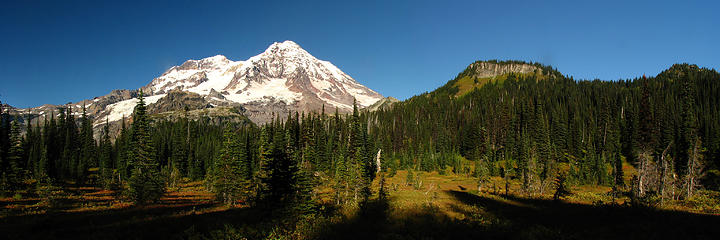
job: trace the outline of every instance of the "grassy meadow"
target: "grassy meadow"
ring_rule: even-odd
[[[720,225],[720,217],[716,209],[704,208],[700,205],[680,204],[669,201],[660,206],[640,208],[628,206],[626,198],[612,198],[609,187],[595,186],[582,186],[570,187],[572,194],[559,201],[552,200],[552,190],[542,195],[522,195],[520,181],[510,180],[508,196],[504,194],[505,181],[498,177],[490,179],[478,193],[476,178],[453,174],[441,175],[436,172],[413,172],[409,179],[407,171],[398,171],[394,176],[386,178],[384,189],[387,197],[379,197],[380,179],[374,180],[372,200],[361,206],[334,207],[332,187],[318,187],[315,192],[319,205],[317,213],[289,220],[281,212],[245,206],[240,203],[231,207],[216,202],[212,193],[205,190],[204,182],[188,182],[171,189],[158,203],[140,207],[134,206],[117,192],[91,187],[65,187],[55,190],[51,198],[1,198],[0,233],[10,239],[288,239],[616,239],[712,239],[720,230],[706,227]]]

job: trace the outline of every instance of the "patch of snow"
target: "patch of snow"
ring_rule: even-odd
[[[255,101],[264,101],[273,98],[279,101],[283,101],[289,104],[301,99],[302,95],[299,93],[291,91],[286,85],[287,79],[278,78],[274,78],[261,82],[263,83],[252,83],[240,93],[232,93],[225,96],[229,100],[240,103],[245,103]]]
[[[135,107],[139,101],[138,97],[122,101],[121,101],[107,106],[105,111],[109,111],[106,119],[110,122],[120,120],[124,117],[131,117]],[[153,104],[166,95],[167,94],[158,94],[160,95],[149,96],[144,98],[146,105]],[[105,119],[98,119],[95,124],[96,125],[105,123]]]
[[[338,68],[334,65],[328,61],[324,61],[320,60],[319,62],[328,70],[333,77],[341,82],[349,82],[346,80],[353,80],[348,75],[343,72]]]
[[[353,109],[352,105],[345,104],[331,100],[332,99],[322,98],[320,99],[336,107],[345,109],[352,110]]]
[[[228,86],[232,80],[235,74],[235,71],[228,71],[233,68],[237,68],[242,66],[244,62],[240,61],[236,62],[232,62],[230,63],[219,71],[210,71],[206,73],[208,80],[192,88],[186,90],[197,93],[202,95],[206,95],[210,93],[211,89],[220,92]]]
[[[381,99],[383,98],[378,97],[374,97],[367,95],[366,91],[362,89],[358,88],[350,88],[346,90],[357,100],[357,104],[363,107],[366,107],[371,105]]]

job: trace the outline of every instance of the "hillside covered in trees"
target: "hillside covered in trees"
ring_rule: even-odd
[[[590,184],[614,186],[620,189],[636,191],[632,196],[656,195],[663,199],[690,198],[695,189],[702,185],[709,189],[718,189],[720,158],[720,75],[716,71],[685,64],[677,64],[655,77],[618,81],[578,81],[564,76],[550,67],[537,65],[540,70],[530,74],[506,74],[501,81],[490,81],[458,97],[457,81],[473,77],[473,65],[447,84],[435,91],[419,95],[396,105],[391,110],[369,113],[370,132],[387,153],[392,153],[398,168],[413,168],[426,171],[442,170],[449,166],[456,172],[473,171],[478,177],[495,176],[521,179],[527,193],[544,192],[558,175],[567,175],[568,180],[576,184]],[[635,173],[623,173],[623,164],[633,165]],[[630,182],[623,179],[628,175],[634,177]]]
[[[106,127],[99,139],[93,138],[93,121],[84,114],[78,118],[68,109],[58,109],[59,115],[40,120],[41,124],[22,126],[15,119],[24,117],[3,114],[0,129],[0,194],[6,197],[45,199],[44,209],[52,209],[55,199],[66,187],[93,186],[117,192],[119,198],[141,206],[159,202],[163,196],[189,182],[200,181],[204,189],[214,194],[215,203],[265,209],[295,221],[311,214],[327,214],[329,208],[374,209],[375,199],[386,199],[389,189],[385,181],[402,171],[413,186],[422,185],[411,175],[434,171],[441,176],[464,176],[473,179],[478,194],[489,192],[540,199],[549,194],[559,201],[570,194],[569,186],[603,186],[612,189],[606,194],[631,206],[653,207],[692,201],[699,197],[716,196],[720,188],[720,73],[690,64],[676,64],[656,76],[617,81],[586,81],[564,76],[549,66],[513,61],[475,62],[443,87],[373,111],[354,109],[352,114],[317,112],[293,113],[260,126],[249,122],[226,121],[222,119],[152,118],[141,99],[131,119],[125,120],[118,138],[111,138]],[[500,66],[521,66],[525,72],[507,71],[488,77],[482,67],[484,63]],[[25,213],[7,210],[7,215],[21,215]],[[510,187],[519,182],[519,188]]]

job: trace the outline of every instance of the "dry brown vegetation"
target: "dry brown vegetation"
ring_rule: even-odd
[[[544,195],[530,195],[522,193],[520,182],[512,181],[510,185],[510,195],[504,195],[504,183],[502,178],[491,178],[481,193],[477,192],[476,180],[472,177],[457,175],[440,175],[435,172],[415,172],[415,181],[408,182],[406,171],[399,171],[395,176],[387,178],[385,186],[389,196],[387,202],[376,198],[380,181],[375,181],[373,199],[361,209],[347,206],[337,209],[331,205],[332,189],[320,186],[316,192],[323,203],[319,212],[294,223],[285,221],[282,214],[244,206],[227,207],[214,201],[213,195],[206,190],[203,182],[186,183],[172,189],[157,203],[144,206],[131,206],[118,192],[91,187],[64,187],[51,208],[49,201],[38,198],[17,199],[9,198],[0,199],[2,210],[0,233],[8,239],[189,239],[243,239],[459,239],[482,238],[539,239],[605,239],[609,238],[652,239],[672,237],[685,238],[711,238],[719,233],[713,226],[720,224],[720,216],[700,212],[704,211],[693,207],[668,204],[658,209],[630,207],[624,204],[625,199],[612,199],[609,194],[611,188],[599,186],[581,186],[571,188],[573,194],[562,201],[553,201],[551,192]]]

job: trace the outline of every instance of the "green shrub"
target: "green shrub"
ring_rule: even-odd
[[[62,190],[62,188],[53,185],[49,182],[42,182],[37,185],[36,193],[41,199],[40,204],[44,205],[51,209],[53,208],[57,208],[61,206],[63,200],[67,198],[68,194]]]
[[[712,213],[720,213],[720,192],[708,190],[699,190],[693,197],[687,200],[687,204],[692,207],[703,212]]]
[[[152,171],[152,168],[140,169],[136,167],[133,171],[128,183],[128,189],[127,194],[129,198],[137,204],[142,204],[155,202],[159,200],[165,192],[165,184],[162,178],[157,171]]]

